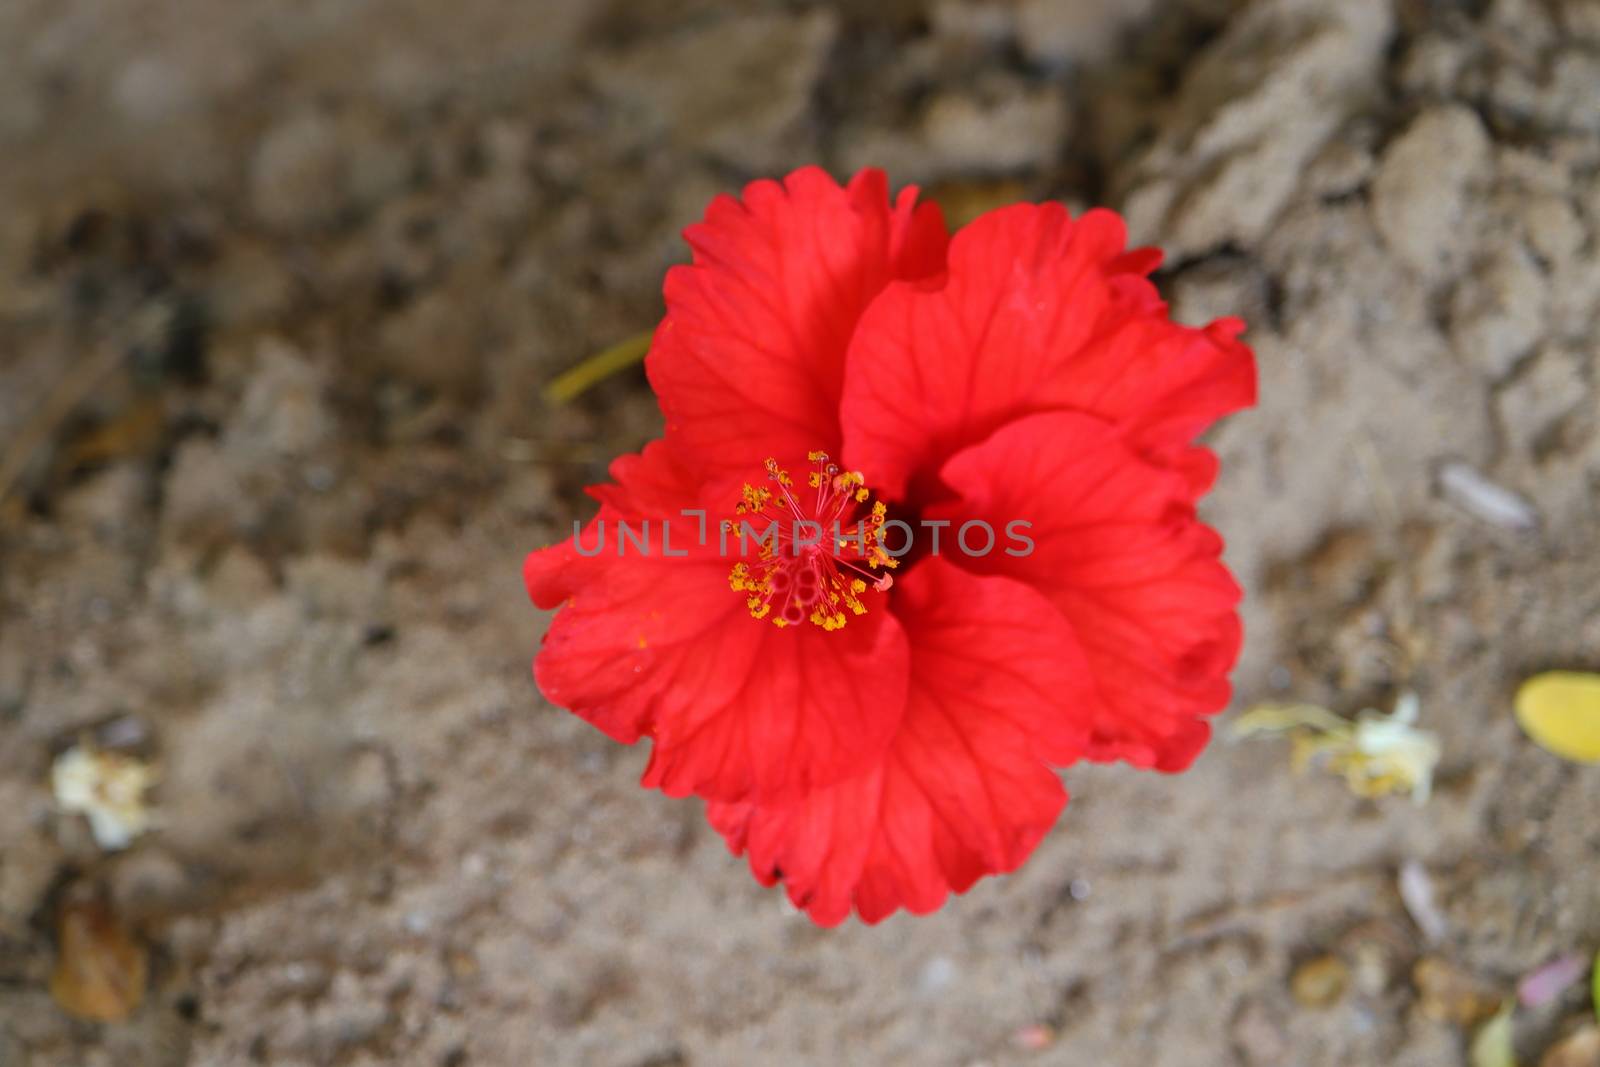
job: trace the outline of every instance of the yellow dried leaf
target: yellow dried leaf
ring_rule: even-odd
[[[1502,1010],[1478,1029],[1470,1048],[1469,1060],[1471,1067],[1517,1067],[1513,1045],[1512,1014],[1515,1001],[1507,1001]]]
[[[50,981],[50,993],[61,1008],[76,1017],[99,1022],[116,1022],[126,1019],[141,1003],[147,979],[147,956],[144,948],[101,903],[90,901],[65,904],[58,919],[59,957]]]
[[[1515,696],[1515,712],[1518,723],[1531,739],[1547,751],[1562,758],[1581,763],[1600,763],[1600,674],[1557,671],[1538,675],[1525,682]]]

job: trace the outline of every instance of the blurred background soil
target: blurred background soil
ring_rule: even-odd
[[[1600,0],[850,0],[841,4],[691,0],[345,0],[267,4],[155,0],[6,0],[0,7],[0,1066],[417,1064],[642,1067],[771,1064],[1427,1065],[1464,1063],[1472,1028],[1538,963],[1600,943],[1600,772],[1559,762],[1524,739],[1508,712],[1516,682],[1536,669],[1600,666]],[[1184,777],[1074,767],[1067,815],[1019,875],[986,881],[932,917],[820,931],[754,882],[690,803],[637,789],[644,759],[539,699],[527,663],[543,623],[520,588],[520,557],[564,534],[611,456],[658,433],[655,405],[636,369],[557,409],[539,399],[543,382],[658,318],[661,273],[685,254],[678,234],[715,192],[816,160],[840,174],[871,163],[931,190],[956,220],[1020,197],[1115,205],[1170,257],[1159,281],[1183,320],[1243,313],[1260,359],[1263,403],[1216,434],[1225,473],[1207,508],[1250,595],[1237,701],[1312,699],[1347,713],[1413,689],[1445,752],[1432,802],[1357,799],[1332,775],[1293,775],[1285,745],[1217,742]],[[154,832],[113,855],[51,801],[51,761],[85,737],[155,765]],[[142,1005],[121,1024],[74,1021],[51,999],[50,978],[85,908],[149,957]],[[1531,1065],[1585,1016],[1579,990],[1517,1018],[1517,1048]],[[1409,860],[1428,871],[1447,928],[1430,941],[1402,905],[1395,874]],[[1480,479],[1515,494],[1486,507]]]

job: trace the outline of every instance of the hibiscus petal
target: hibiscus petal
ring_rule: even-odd
[[[675,553],[699,536],[699,524],[691,517],[682,515],[681,509],[694,508],[701,491],[697,479],[670,447],[660,440],[648,443],[641,453],[620,455],[608,466],[612,482],[589,487],[587,493],[602,503],[602,511],[575,537],[527,555],[523,565],[524,582],[535,605],[544,610],[555,609],[615,558],[619,521],[629,522],[632,529],[642,529],[642,522],[669,516],[685,525],[671,547]],[[599,551],[602,521],[609,540]]]
[[[943,269],[947,236],[939,208],[932,202],[917,204],[915,188],[903,189],[892,205],[884,172],[864,169],[844,189],[817,167],[792,172],[782,183],[761,180],[746,187],[741,200],[725,195],[712,202],[704,220],[684,233],[694,253],[693,263],[670,270],[664,287],[668,313],[657,332],[646,365],[672,440],[705,468],[746,476],[769,455],[802,455],[819,448],[837,453],[840,440],[838,416],[845,352],[863,309],[892,280],[924,277]]]
[[[904,499],[908,490],[929,500],[938,494],[932,480],[944,459],[1020,415],[1054,409],[1084,411],[1126,426],[1139,451],[1173,464],[1186,461],[1186,445],[1216,418],[1254,402],[1256,380],[1250,351],[1236,339],[1243,324],[1227,319],[1202,330],[1175,325],[1144,275],[1159,259],[1146,251],[1125,252],[1126,227],[1115,213],[1094,209],[1074,221],[1059,204],[1021,205],[990,212],[957,234],[950,245],[948,274],[941,281],[890,285],[862,316],[847,357],[842,412],[846,459],[892,499]],[[1198,487],[1210,475],[1203,463],[1191,473]]]
[[[655,747],[642,783],[679,797],[693,792],[708,798],[785,800],[846,779],[879,758],[891,741],[905,708],[908,664],[905,633],[894,617],[880,610],[852,619],[844,630],[830,633],[809,624],[783,628],[750,617],[741,598],[733,595],[737,616],[704,635],[676,632],[663,656],[665,677],[654,718]]]
[[[1194,516],[1192,483],[1183,471],[1163,468],[1140,457],[1108,422],[1075,412],[1028,416],[1004,427],[982,443],[957,454],[943,467],[942,478],[961,498],[931,512],[957,523],[980,518],[1001,529],[1014,520],[1027,520],[1034,547],[1025,557],[998,552],[971,562],[973,568],[1026,581],[1046,595],[1072,625],[1086,653],[1098,695],[1094,733],[1086,755],[1170,771],[1181,770],[1194,759],[1210,735],[1202,716],[1221,710],[1231,696],[1227,674],[1238,655],[1242,634],[1236,610],[1241,591],[1219,559],[1222,540]]]
[[[696,483],[669,448],[658,442],[611,465],[615,483],[591,490],[604,504],[583,535],[584,556],[572,540],[530,555],[523,569],[531,597],[543,607],[560,606],[535,661],[535,678],[545,696],[626,744],[648,735],[656,742],[644,782],[676,796],[693,792],[720,799],[785,798],[847,778],[877,760],[890,742],[904,708],[908,656],[903,628],[883,609],[852,620],[845,630],[830,634],[808,625],[782,629],[750,617],[744,598],[729,588],[730,559],[721,555],[713,521],[704,546],[697,545],[698,523],[679,511],[698,506]],[[644,550],[618,539],[619,520],[637,532],[647,520],[652,532]],[[674,556],[663,555],[662,520],[671,524]]]
[[[904,719],[885,758],[860,776],[788,804],[710,804],[707,815],[735,853],[748,852],[751,869],[764,885],[782,879],[793,902],[823,926],[840,923],[854,907],[864,921],[876,922],[900,908],[923,914],[940,906],[950,892],[964,892],[981,875],[1013,870],[1023,862],[1057,818],[1067,796],[1050,765],[1074,761],[1087,744],[1093,701],[1085,660],[1069,627],[1040,593],[1008,578],[973,576],[941,558],[921,560],[896,587],[895,611],[906,627],[911,649],[911,686]]]

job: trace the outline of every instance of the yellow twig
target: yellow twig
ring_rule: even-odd
[[[123,360],[123,351],[116,346],[108,344],[72,366],[52,388],[0,457],[0,500],[4,499],[23,472],[34,453]]]
[[[644,359],[649,349],[653,331],[644,331],[589,357],[579,364],[558,376],[544,387],[543,394],[548,403],[555,405],[567,403],[602,381]]]

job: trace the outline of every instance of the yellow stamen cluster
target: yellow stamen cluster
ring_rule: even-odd
[[[796,541],[800,524],[825,532],[852,524],[848,515],[870,498],[861,472],[839,471],[824,452],[814,451],[807,456],[818,467],[808,475],[808,487],[815,492],[796,498],[793,479],[772,457],[764,462],[769,481],[777,490],[744,484],[735,515],[764,516],[778,523],[775,538],[758,537],[755,560],[735,564],[728,578],[733,591],[747,594],[746,604],[755,619],[769,618],[780,628],[807,620],[828,632],[845,627],[850,615],[862,615],[868,610],[861,596],[870,586],[885,592],[893,581],[887,573],[869,583],[870,574],[862,567],[889,570],[899,565],[882,547],[881,532],[887,516],[886,506],[878,501],[859,523],[860,533],[853,537],[833,536],[821,544]],[[725,520],[724,529],[738,533],[743,544],[745,529]],[[854,570],[859,577],[844,574],[845,570]],[[800,503],[809,497],[809,508]]]
[[[866,538],[868,545],[865,552],[867,565],[873,569],[883,568],[887,570],[899,568],[899,561],[888,554],[882,544],[882,530],[887,518],[886,505],[881,501],[875,501],[870,516],[866,522]]]
[[[754,514],[762,511],[772,499],[772,494],[769,490],[746,483],[742,488],[742,502],[735,507],[735,514]]]

